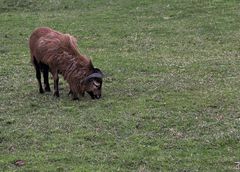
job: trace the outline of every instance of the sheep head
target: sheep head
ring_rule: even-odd
[[[88,76],[84,79],[85,83],[85,89],[86,87],[85,91],[90,95],[92,99],[100,99],[101,97],[102,81],[103,75],[99,68],[94,68],[94,72]]]

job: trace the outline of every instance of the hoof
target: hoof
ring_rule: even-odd
[[[77,97],[73,97],[72,100],[75,101],[80,99]]]
[[[74,93],[70,90],[68,94],[68,96],[72,95]]]
[[[44,92],[44,91],[41,87],[39,90],[40,95],[41,94],[45,93]]]
[[[51,91],[50,87],[45,87],[45,91],[47,92],[51,92]]]
[[[55,93],[54,91],[54,96],[57,97],[59,97],[60,96],[58,91],[56,91]]]

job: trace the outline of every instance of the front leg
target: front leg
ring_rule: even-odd
[[[78,96],[77,95],[77,94],[72,92],[71,96],[72,94],[72,100],[79,100]]]
[[[58,72],[54,73],[53,77],[54,81],[54,96],[59,97],[59,78],[57,73]]]

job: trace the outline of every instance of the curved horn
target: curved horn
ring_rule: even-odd
[[[86,81],[92,78],[102,78],[104,76],[100,73],[93,73],[91,74],[84,79]]]

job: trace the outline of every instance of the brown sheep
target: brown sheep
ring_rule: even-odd
[[[34,30],[30,37],[29,42],[30,52],[31,56],[31,60],[35,68],[36,72],[36,77],[38,81],[39,87],[39,93],[45,93],[42,87],[41,78],[41,72],[43,73],[45,89],[45,91],[50,92],[50,88],[48,78],[48,71],[50,71],[53,77],[54,81],[54,95],[59,98],[59,90],[58,85],[59,79],[58,74],[61,74],[68,83],[70,88],[70,92],[69,92],[74,100],[79,98],[79,95],[83,95],[86,91],[94,99],[99,99],[101,96],[102,79],[103,75],[99,69],[93,67],[91,60],[83,55],[81,55],[77,48],[77,40],[73,36],[55,31],[50,28],[45,27],[41,27]]]

